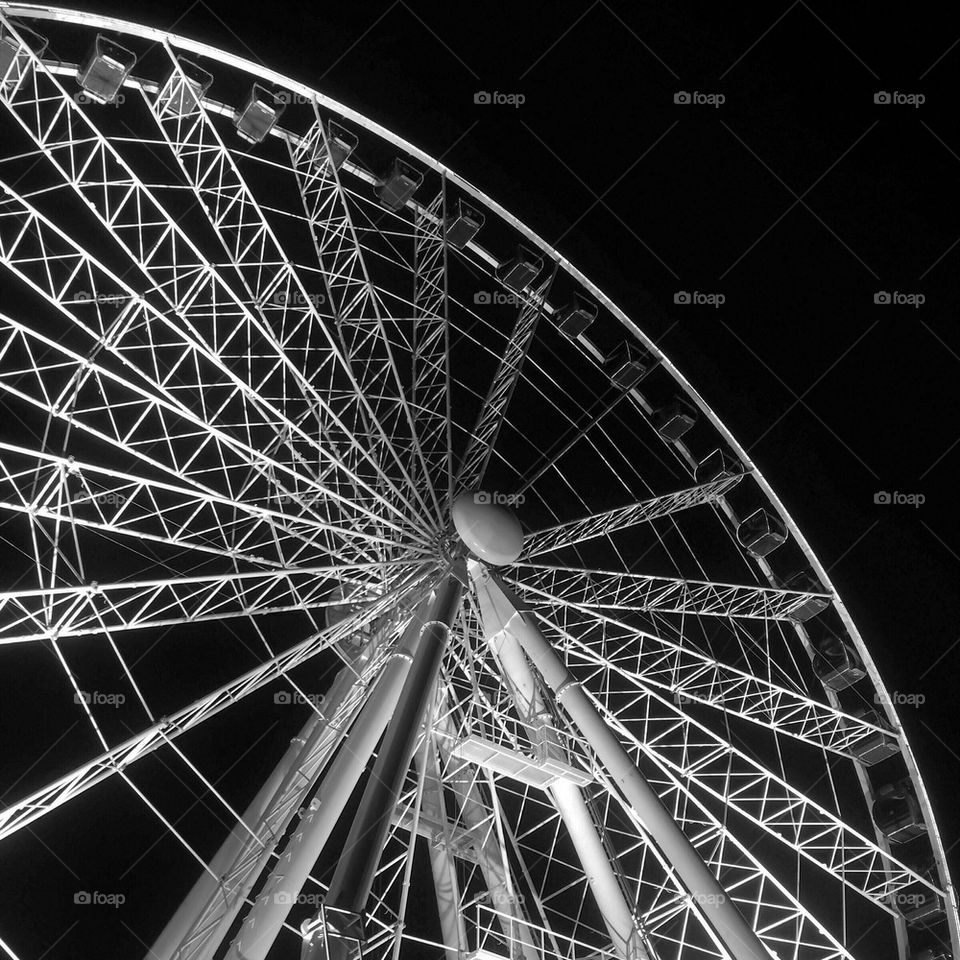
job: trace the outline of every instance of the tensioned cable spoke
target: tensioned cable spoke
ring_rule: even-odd
[[[725,889],[768,948],[778,955],[782,952],[804,949],[804,955],[816,956],[820,960],[856,960],[849,950],[827,931],[819,919],[806,908],[793,893],[770,872],[734,832],[697,799],[681,780],[666,773],[666,784],[657,791],[677,823],[690,835],[695,847],[715,874],[725,876]],[[649,755],[640,742],[607,710],[604,715],[620,737],[632,745],[637,762]],[[642,818],[628,804],[625,809],[639,831],[643,830]],[[688,905],[697,900],[687,895],[684,899]]]
[[[595,671],[603,677],[602,701],[621,699],[623,693],[641,691],[641,697],[631,696],[627,713],[631,730],[639,730],[635,742],[673,768],[678,775],[697,784],[771,834],[884,909],[892,912],[889,897],[923,879],[920,875],[890,857],[885,850],[847,826],[843,821],[755,762],[728,740],[712,734],[706,726],[692,722],[682,709],[653,694],[638,678],[622,688],[616,684],[616,665],[607,660],[597,662]],[[567,634],[564,648],[568,665],[573,668],[579,660],[579,651]]]
[[[325,275],[327,288],[336,317],[346,359],[359,385],[361,395],[368,397],[391,432],[389,437],[374,416],[377,433],[371,440],[375,450],[385,444],[402,469],[413,493],[426,509],[426,504],[405,466],[403,452],[394,449],[393,437],[399,437],[401,428],[408,431],[415,460],[421,472],[426,469],[420,442],[384,320],[388,315],[370,275],[351,215],[346,193],[341,186],[337,165],[331,161],[331,147],[317,104],[313,101],[314,123],[297,145],[290,144],[290,155],[303,205],[310,225],[319,264]],[[434,510],[439,511],[439,504],[430,487]],[[392,398],[387,384],[392,384],[394,394]]]
[[[211,223],[256,309],[266,323],[273,302],[279,297],[302,306],[307,326],[326,328],[317,308],[317,297],[308,290],[266,218],[218,132],[210,115],[196,95],[172,49],[166,45],[172,71],[167,81],[153,99],[144,92],[144,99],[164,139]],[[413,505],[392,483],[384,471],[369,478],[362,488],[368,497],[377,478],[391,486],[395,496],[413,510]],[[367,389],[363,382],[357,381],[357,396],[363,396],[369,404],[375,405],[377,393]],[[373,420],[377,436],[385,438],[385,427],[360,404],[361,417]],[[408,489],[416,496],[417,492],[408,478]],[[351,453],[356,454],[359,448],[351,447]],[[397,465],[403,466],[400,458],[395,458]],[[354,456],[359,463],[363,458]]]
[[[622,725],[641,732],[635,736],[648,754],[655,753],[663,763],[753,821],[757,825],[886,910],[890,910],[889,897],[898,891],[925,880],[887,851],[760,764],[732,742],[712,732],[707,726],[692,719],[677,705],[647,688],[642,679],[619,673],[625,685],[609,692],[640,692],[631,698],[629,719],[623,718]]]
[[[291,360],[306,320],[289,296],[280,307],[279,340],[224,283],[223,279],[159,203],[42,62],[30,53],[32,68],[22,83],[0,95],[1,99],[27,134],[31,136],[68,184],[80,196],[137,263],[180,316],[193,309],[205,321],[212,314],[221,316],[220,330],[213,335],[244,343],[261,342],[278,357],[280,378],[275,389],[285,397],[295,383],[309,405],[324,413],[326,420],[318,420],[314,428],[322,436],[326,427],[335,425],[329,405]],[[58,104],[52,116],[35,108],[41,102]],[[65,151],[73,173],[69,173],[58,158]],[[171,266],[164,266],[158,256],[162,250],[170,258]],[[178,290],[179,300],[171,300],[166,293],[167,288]],[[329,346],[333,360],[340,357],[331,339]],[[157,220],[145,218],[140,210],[150,210]],[[351,444],[362,450],[356,438],[347,433]],[[337,395],[331,382],[329,389],[331,398]],[[321,323],[318,330],[329,339]],[[84,180],[83,175],[100,179]]]
[[[132,453],[144,448],[165,456],[163,461],[148,457],[144,458],[182,479],[197,483],[203,489],[210,489],[195,478],[221,480],[221,491],[212,491],[235,500],[235,486],[245,478],[249,463],[262,464],[295,483],[299,474],[282,464],[269,461],[259,450],[225,435],[222,431],[193,417],[189,412],[171,408],[168,403],[59,344],[0,313],[0,356],[25,356],[24,367],[0,374],[0,388],[31,402],[49,412],[106,439],[112,439]],[[217,451],[217,468],[201,466],[200,454],[206,449]],[[387,526],[403,536],[403,529],[379,516],[368,514],[375,527]],[[109,423],[112,436],[91,425]],[[78,392],[81,381],[89,387],[81,398]],[[41,358],[52,355],[57,359],[43,364]],[[266,507],[274,497],[267,493]]]
[[[273,510],[219,497],[198,488],[185,487],[101,467],[70,457],[62,457],[0,442],[0,508],[138,539],[149,540],[225,556],[263,566],[285,567],[314,562],[330,553],[314,543],[319,533],[332,532],[344,542],[399,547],[397,543],[351,527],[326,524],[307,516],[295,517]]]
[[[209,348],[194,328],[186,329],[186,318],[170,319],[88,254],[36,208],[7,186],[8,199],[0,202],[0,261],[60,310],[65,317],[92,338],[92,357],[104,349],[118,357],[129,375],[136,375],[177,409],[203,410],[202,419],[227,423],[234,418],[246,439],[256,438],[260,449],[265,437],[294,438],[331,471],[345,468],[335,451],[286,419],[280,410],[226,366],[225,359],[230,343],[221,339],[219,353]],[[311,477],[307,495],[282,490],[280,495],[293,496],[314,510],[324,495],[332,495],[341,510],[348,501]],[[93,326],[79,319],[80,310],[94,313]],[[301,453],[293,458],[298,474],[302,474],[304,458]],[[151,347],[149,365],[142,363],[146,347]],[[59,265],[56,275],[48,268],[51,261]],[[191,408],[185,407],[187,398],[195,400]],[[196,377],[196,384],[186,380],[187,376]]]
[[[8,319],[0,313],[0,395],[19,418],[0,447],[0,500],[17,569],[0,593],[0,647],[21,641],[24,657],[53,652],[76,692],[90,657],[114,656],[145,712],[147,728],[113,748],[107,711],[83,710],[104,751],[0,814],[0,838],[33,823],[94,785],[119,774],[163,827],[155,842],[200,861],[182,815],[132,783],[131,763],[169,744],[250,846],[228,872],[203,864],[217,891],[180,926],[197,899],[170,921],[196,943],[181,960],[219,951],[202,936],[234,921],[285,837],[309,826],[310,775],[293,767],[280,806],[256,824],[176,738],[275,679],[302,694],[293,670],[321,652],[357,661],[354,708],[336,716],[343,737],[406,614],[463,547],[450,521],[453,495],[496,475],[528,508],[516,511],[527,532],[518,561],[500,569],[602,718],[592,738],[567,709],[577,696],[538,669],[504,668],[500,641],[484,636],[479,600],[468,595],[442,664],[435,713],[399,793],[364,916],[367,960],[400,960],[416,951],[555,960],[733,960],[682,868],[651,840],[621,776],[634,764],[770,953],[788,960],[845,960],[895,934],[898,960],[917,954],[920,936],[958,943],[953,891],[914,758],[867,650],[813,552],[749,457],[663,353],[608,297],[521,222],[445,166],[363,116],[262,65],[162,31],[56,8],[0,7],[0,98],[17,155],[0,158],[10,190],[0,196],[0,268],[13,280]],[[142,628],[219,621],[260,637],[260,665],[158,722],[126,659]],[[126,39],[138,60],[114,109],[102,106],[79,65],[53,59],[17,23],[40,20],[56,50],[79,50],[92,31]],[[549,264],[550,279],[519,291],[513,329],[471,304],[479,283],[505,290],[503,263],[483,245],[506,252],[518,242]],[[915,788],[917,842],[891,850],[875,800],[882,785],[901,776]],[[759,507],[779,516],[790,542],[769,563],[740,548],[737,525]],[[650,415],[669,389],[702,410],[696,428],[680,442],[652,435]],[[838,693],[820,675],[821,626],[850,644],[856,686]],[[627,342],[650,352],[656,373],[625,392],[611,382],[607,359]],[[448,205],[465,203],[486,218],[478,242],[447,248]],[[421,853],[429,850],[442,937],[412,907]],[[391,208],[382,160],[410,161],[417,194]],[[547,296],[556,293],[598,305],[591,330],[577,333]],[[596,753],[604,720],[626,751],[615,781]],[[692,478],[710,449],[743,473],[704,483]],[[796,561],[823,589],[771,587]],[[277,656],[273,629],[297,621],[307,637]],[[328,841],[304,890],[324,894],[323,870],[338,853]],[[629,917],[596,894],[612,875]],[[603,850],[588,852],[570,822],[593,827]],[[928,896],[924,933],[902,911]],[[211,99],[192,71],[209,74],[227,102]],[[581,796],[586,817],[556,801],[549,778],[568,800]],[[290,921],[281,937],[292,951],[304,937]],[[542,690],[541,699],[519,696],[515,677]],[[333,136],[358,137],[346,160]],[[362,608],[322,631],[325,608],[337,616]],[[269,107],[292,106],[270,127]],[[247,106],[232,96],[258,83]]]
[[[442,175],[440,190],[431,202],[416,211],[414,229],[414,314],[412,356],[413,378],[412,394],[417,427],[426,467],[426,481],[440,491],[446,508],[450,507],[453,486],[449,298],[448,290],[447,199],[446,175]]]
[[[519,381],[525,360],[531,346],[557,267],[554,263],[550,277],[528,294],[521,294],[522,302],[518,317],[471,434],[467,449],[459,465],[456,484],[457,490],[470,490],[481,484],[514,392]]]
[[[420,598],[416,590],[430,574],[426,571],[407,578],[402,584],[333,626],[317,633],[183,708],[172,713],[135,736],[0,811],[0,840],[11,835],[165,744],[320,653],[378,617],[400,605],[414,605]]]

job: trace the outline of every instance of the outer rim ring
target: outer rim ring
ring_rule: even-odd
[[[850,639],[854,643],[876,691],[888,692],[860,633],[828,575],[800,529],[747,452],[673,363],[618,305],[563,256],[518,218],[461,176],[414,145],[356,111],[299,81],[216,47],[155,28],[122,19],[48,5],[23,4],[0,0],[0,12],[7,16],[54,21],[122,33],[209,58],[316,101],[320,105],[387,142],[438,173],[522,235],[526,241],[544,253],[612,314],[656,359],[695,404],[755,480],[763,495],[777,512],[814,571],[833,596],[833,602]],[[960,923],[955,892],[927,790],[892,700],[886,695],[882,708],[900,743],[901,752],[928,827],[927,831],[946,895],[947,915],[954,957],[960,957]],[[872,800],[873,790],[863,768],[856,764],[857,775],[868,803]],[[672,444],[692,469],[697,463],[682,442]],[[495,266],[498,259],[471,242],[471,249]],[[737,519],[723,498],[716,503],[732,524]],[[755,561],[769,581],[774,582],[772,571],[764,560]],[[580,344],[597,359],[602,359],[596,348],[581,336]],[[809,650],[808,638],[801,625],[794,626],[802,644]],[[637,404],[649,412],[649,408],[635,391],[631,391]],[[877,831],[880,846],[889,849],[886,839]],[[836,706],[834,693],[825,688],[828,699]],[[138,81],[128,79],[127,84],[138,85]],[[295,134],[273,131],[282,136]]]

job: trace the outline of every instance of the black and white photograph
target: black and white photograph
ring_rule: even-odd
[[[64,6],[0,1],[0,960],[960,960],[960,721],[960,12],[947,5],[776,3],[358,0],[354,3],[71,0]]]

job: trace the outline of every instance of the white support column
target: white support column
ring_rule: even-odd
[[[547,793],[560,815],[583,868],[592,894],[617,953],[624,960],[647,960],[648,955],[631,912],[579,787],[561,780],[548,788]],[[491,584],[484,569],[478,564],[471,564],[471,573],[475,585],[486,640],[499,664],[510,689],[519,714],[530,726],[535,735],[542,732],[548,709],[538,689],[536,678],[511,627],[516,610]],[[544,745],[549,749],[559,747],[548,738]]]
[[[355,690],[363,682],[358,670],[372,657],[374,640],[346,667],[339,672],[327,692],[321,714],[308,721],[298,740],[303,745],[278,783],[273,776],[270,782],[274,787],[262,808],[258,819],[244,818],[253,834],[245,832],[240,846],[232,845],[233,860],[217,859],[217,884],[209,874],[204,875],[213,887],[206,900],[199,900],[199,912],[183,916],[178,932],[180,939],[174,941],[170,960],[211,960],[219,948],[256,881],[268,865],[273,854],[306,795],[346,735],[349,725],[359,711]],[[146,959],[166,958],[168,954],[159,954],[156,946]],[[194,911],[198,901],[193,899]]]
[[[497,837],[496,812],[488,807],[482,797],[478,783],[474,780],[471,768],[464,765],[462,761],[451,761],[448,754],[444,758],[447,764],[454,764],[444,780],[457,798],[460,818],[467,833],[473,837],[478,861],[484,883],[498,914],[502,931],[514,946],[514,955],[520,960],[542,960],[533,938],[521,904],[514,889],[503,843]],[[453,741],[455,732],[448,716],[440,716],[437,721],[440,749],[445,752]],[[505,919],[501,914],[508,914],[513,920]]]
[[[384,667],[339,752],[326,772],[313,800],[250,911],[226,955],[226,960],[264,960],[332,832],[370,759],[394,711],[419,643],[422,607],[413,617],[396,650]]]
[[[233,828],[203,873],[199,876],[194,885],[147,953],[148,960],[171,960],[182,955],[182,949],[195,933],[198,919],[204,915],[211,900],[219,896],[223,886],[222,878],[231,872],[232,867],[243,854],[254,838],[238,823]],[[256,832],[269,802],[288,774],[320,719],[314,715],[305,724],[297,736],[292,739],[285,753],[245,811],[243,821],[252,832]],[[204,947],[195,956],[199,960],[209,954]],[[218,940],[210,946],[220,945]]]
[[[447,960],[459,960],[460,955],[466,952],[467,944],[465,923],[460,911],[460,889],[457,874],[456,861],[450,845],[452,829],[447,816],[443,796],[443,785],[440,779],[435,742],[431,737],[424,757],[416,756],[418,767],[425,766],[425,779],[421,804],[421,812],[432,821],[441,825],[444,835],[439,842],[428,841],[429,855],[436,894],[440,925]],[[411,833],[411,844],[417,840]]]
[[[771,960],[771,955],[742,915],[688,838],[678,826],[612,731],[605,723],[581,686],[570,673],[532,619],[521,612],[520,605],[494,575],[490,575],[484,586],[505,610],[514,610],[504,625],[507,632],[518,640],[528,657],[591,746],[617,786],[638,815],[648,836],[660,849],[672,866],[681,882],[694,899],[699,913],[719,946],[732,960]]]
[[[301,957],[305,960],[321,957],[326,946],[330,957],[347,958],[349,940],[362,940],[364,936],[364,912],[404,779],[410,767],[416,743],[437,679],[454,620],[459,610],[466,573],[465,563],[461,560],[455,563],[437,589],[428,617],[419,632],[419,642],[369,778],[366,783],[326,897],[325,908],[302,926],[304,937]],[[321,927],[324,921],[341,936],[329,941]]]

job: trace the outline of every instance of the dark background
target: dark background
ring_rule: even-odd
[[[746,5],[529,2],[437,5],[413,2],[260,5],[245,9],[217,0],[182,5],[149,1],[131,7],[103,2],[81,5],[213,43],[303,81],[393,130],[462,174],[555,245],[657,341],[737,436],[803,529],[854,616],[890,690],[925,697],[921,706],[901,708],[955,872],[960,866],[955,679],[960,658],[960,535],[953,506],[960,449],[960,348],[957,271],[960,260],[960,112],[960,17],[933,5]],[[723,294],[722,307],[674,305],[677,290]],[[877,490],[924,495],[922,507],[875,504]],[[924,295],[919,307],[875,304],[877,291]],[[673,102],[678,90],[725,96],[720,107]],[[522,106],[475,104],[477,91],[523,95]],[[874,103],[878,90],[926,97],[920,106]]]

